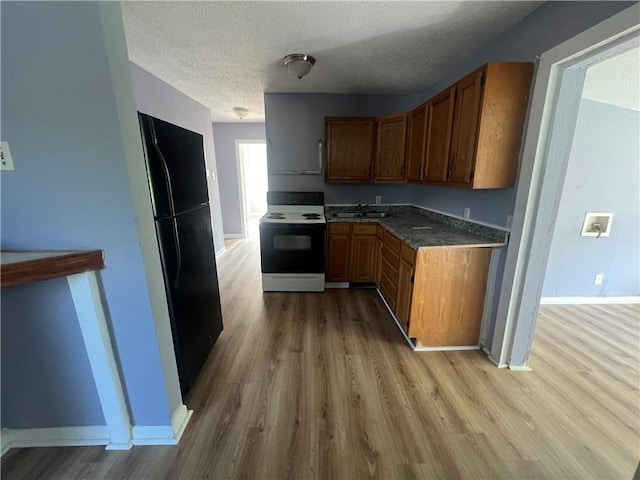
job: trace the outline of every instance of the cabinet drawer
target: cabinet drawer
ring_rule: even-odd
[[[329,222],[328,227],[329,234],[349,234],[351,230],[351,225],[348,223],[330,223]]]
[[[387,290],[387,289],[384,283],[381,283],[380,287],[380,291],[382,295],[391,309],[395,311],[395,293],[393,294]]]
[[[389,263],[397,269],[398,268],[400,259],[399,254],[391,250],[384,245],[383,248],[383,259],[387,260]]]
[[[399,254],[400,252],[401,241],[392,234],[391,234],[384,230],[384,240],[383,238],[385,248],[387,248],[396,253]]]
[[[357,223],[352,225],[352,233],[355,234],[372,235],[376,235],[376,233],[377,225],[373,224],[359,224]]]
[[[381,289],[385,289],[390,295],[390,298],[395,302],[397,294],[397,287],[393,281],[386,276],[384,272],[383,273],[381,277]]]
[[[393,283],[395,285],[397,281],[398,275],[398,267],[391,264],[386,260],[388,259],[383,258],[382,267],[382,273],[387,275],[387,276]]]
[[[403,243],[401,247],[400,256],[402,259],[412,266],[415,266],[415,261],[416,253],[412,248],[407,245]]]

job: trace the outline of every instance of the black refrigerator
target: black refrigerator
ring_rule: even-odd
[[[146,166],[153,207],[156,231],[161,258],[180,384],[183,396],[187,394],[193,385],[223,327],[207,185],[203,140],[201,135],[139,112],[139,120],[143,142]]]

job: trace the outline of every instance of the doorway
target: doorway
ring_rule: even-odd
[[[244,238],[258,238],[259,234],[258,226],[260,217],[266,213],[267,209],[266,195],[268,188],[268,179],[266,141],[262,140],[236,140],[236,152],[241,213],[242,234]]]
[[[508,366],[514,370],[528,369],[527,361],[535,328],[544,277],[568,162],[586,70],[615,48],[619,50],[630,41],[637,41],[639,26],[637,22],[640,7],[635,5],[544,53],[538,66],[527,131],[523,148],[523,159],[518,185],[513,227],[507,258],[490,358],[499,366]]]

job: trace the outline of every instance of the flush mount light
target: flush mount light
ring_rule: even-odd
[[[304,54],[291,54],[284,57],[283,60],[284,64],[290,73],[294,76],[300,79],[306,75],[310,72],[311,68],[315,63],[315,58],[310,55]]]
[[[232,111],[237,118],[242,120],[243,119],[248,115],[249,111],[247,108],[239,107],[233,107]]]

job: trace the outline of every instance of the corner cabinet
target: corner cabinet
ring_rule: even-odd
[[[377,123],[376,148],[375,147],[374,183],[402,183],[405,179],[405,157],[407,130],[407,114],[402,114],[378,118]]]
[[[324,162],[325,182],[362,183],[371,183],[373,178],[372,171],[376,122],[374,118],[360,117],[325,117],[325,153]]]
[[[425,183],[440,184],[477,189],[509,188],[515,184],[519,153],[528,103],[533,67],[533,63],[489,63],[464,78],[448,91],[439,96],[443,103],[448,97],[447,110],[448,119],[453,114],[452,121],[445,122],[445,108],[435,111],[441,104],[433,100],[429,102],[434,123],[438,117],[442,125],[446,125],[446,131],[438,132],[439,127],[432,123],[431,136],[427,138],[426,172]],[[447,136],[451,136],[447,149],[441,147]],[[453,104],[450,99],[451,94],[454,98]]]

